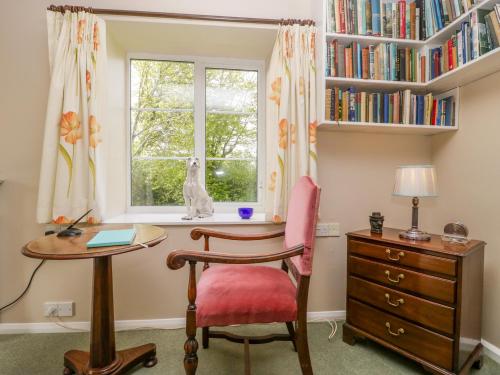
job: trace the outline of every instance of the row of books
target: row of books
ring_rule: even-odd
[[[420,39],[421,32],[420,28],[421,8],[421,0],[416,1],[400,0],[329,0],[327,19],[327,30],[333,32],[363,35],[372,35],[406,39]]]
[[[462,23],[460,29],[456,32],[440,46],[429,50],[429,78],[432,79],[440,75],[456,68],[498,47],[500,39],[500,4],[496,4],[493,10],[489,10],[479,9],[472,12],[470,20]]]
[[[363,48],[359,42],[353,42],[347,45],[343,45],[337,40],[327,41],[325,75],[331,77],[339,77],[365,79],[418,82],[425,82],[425,58],[417,49],[411,48],[398,48],[397,43],[381,43],[377,45],[370,45]]]
[[[469,10],[481,0],[422,0],[424,5],[423,10],[422,26],[424,37],[428,38],[452,22],[457,18]]]
[[[364,35],[371,35],[405,39],[423,40],[431,36],[475,5],[480,0],[329,0],[327,14],[327,30],[331,32]]]
[[[453,96],[438,98],[433,97],[432,93],[421,95],[412,94],[410,90],[399,91],[392,93],[377,93],[359,92],[352,88],[346,89],[335,87],[325,91],[325,119],[332,121],[344,121],[401,124],[433,125],[440,126],[454,126],[455,101]]]

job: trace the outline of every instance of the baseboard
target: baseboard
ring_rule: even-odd
[[[76,322],[60,321],[58,322],[28,323],[0,323],[0,334],[12,334],[35,333],[65,333],[77,331],[90,331],[90,322]],[[140,329],[142,328],[147,329],[175,329],[185,327],[185,318],[173,318],[169,319],[132,320],[119,320],[115,321],[115,329],[118,331]]]
[[[308,312],[307,314],[307,318],[308,322],[326,320],[345,320],[346,316],[346,311],[344,310],[338,310],[336,311],[328,311]]]
[[[89,331],[90,327],[90,322],[74,322],[62,321],[58,322],[52,321],[51,322],[35,323],[0,323],[0,334],[46,333],[60,333],[76,331]],[[117,331],[139,329],[143,328],[148,329],[176,329],[185,327],[185,318],[172,318],[168,319],[131,320],[119,320],[115,321],[115,328]],[[309,312],[307,317],[309,321],[332,320],[341,320],[345,319],[345,311],[331,311]]]
[[[484,354],[491,358],[493,360],[498,363],[500,363],[500,348],[483,339],[482,338],[481,342],[484,348]]]

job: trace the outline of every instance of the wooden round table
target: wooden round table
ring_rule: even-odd
[[[163,241],[166,237],[165,231],[157,226],[135,224],[137,225],[101,225],[84,228],[81,236],[61,238],[54,234],[40,238],[25,245],[22,251],[24,255],[34,258],[56,260],[85,259],[93,258],[94,262],[90,352],[71,350],[64,354],[64,375],[74,374],[72,373],[90,375],[121,374],[142,362],[145,367],[153,367],[157,362],[155,344],[151,343],[137,347],[119,351],[115,347],[112,269],[111,256],[145,248],[141,244],[151,247]],[[103,247],[88,249],[85,244],[101,230],[125,229],[136,228],[136,236],[132,245]]]

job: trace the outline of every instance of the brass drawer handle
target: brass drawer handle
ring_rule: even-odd
[[[391,326],[389,322],[385,322],[387,323],[385,324],[387,328],[388,333],[393,336],[399,336],[403,334],[405,334],[405,330],[403,328],[399,328],[396,333],[391,330]]]
[[[402,298],[397,299],[396,302],[392,302],[388,293],[386,293],[385,296],[387,304],[388,304],[394,307],[398,307],[400,305],[404,304],[404,299]]]
[[[390,271],[386,269],[385,274],[390,282],[398,284],[399,282],[405,278],[404,274],[399,274],[396,279],[391,278]]]
[[[387,248],[386,250],[387,258],[392,261],[400,261],[400,257],[401,258],[405,256],[405,253],[401,251],[394,257],[391,256],[391,249]]]

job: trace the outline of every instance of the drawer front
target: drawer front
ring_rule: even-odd
[[[441,273],[446,275],[455,276],[456,274],[456,260],[431,255],[423,254],[417,252],[395,248],[388,246],[378,245],[370,243],[353,240],[349,240],[349,248],[352,253],[374,258],[381,259],[391,263],[403,265],[412,267],[432,272]]]
[[[451,335],[454,331],[454,317],[455,309],[450,307],[446,306],[414,296],[355,277],[350,276],[348,282],[348,295],[357,299],[404,318]]]
[[[403,349],[425,360],[451,371],[452,369],[453,347],[453,340],[449,338],[420,327],[351,299],[348,300],[348,322],[354,326],[363,330],[385,341]]]
[[[390,266],[382,263],[351,256],[349,258],[350,268],[349,272],[384,284],[394,286],[423,295],[450,303],[454,303],[455,299],[455,281],[416,272],[394,266]]]

